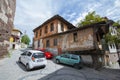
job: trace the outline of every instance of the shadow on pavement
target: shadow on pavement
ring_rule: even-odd
[[[62,67],[64,68],[59,69],[56,71],[47,75],[48,76],[43,77],[37,80],[86,80],[86,78],[84,74],[78,71],[76,71],[76,69],[66,67]],[[45,75],[44,71],[43,73],[40,74]]]
[[[83,64],[81,68],[75,68],[74,66],[61,63],[57,64],[56,61],[55,57],[52,59],[50,60],[53,61],[55,64],[64,66],[72,68],[77,69],[79,70],[84,68],[84,66]]]
[[[28,72],[30,72],[28,71],[27,71],[25,65],[20,62],[16,61],[18,62],[16,62],[20,69],[21,68],[23,71]],[[38,70],[43,69],[43,67],[39,67],[37,68],[31,69],[30,71],[34,71]]]
[[[20,68],[24,71],[26,71],[26,70],[25,66],[21,63],[17,61],[16,62],[16,63],[19,67]]]
[[[60,68],[56,66],[57,67],[54,67],[58,69],[52,70],[48,67],[48,68],[41,69],[38,73],[36,73],[29,75],[25,76],[18,80],[29,80],[27,79],[31,80],[35,80],[33,79],[29,79],[35,76],[37,76],[36,79],[38,76],[38,79],[36,80],[118,80],[120,79],[119,75],[118,77],[117,75],[115,79],[111,77],[106,75],[106,74],[113,73],[114,73],[114,71],[120,74],[120,70],[116,69],[108,69],[104,68],[100,70],[102,71],[97,71],[93,69],[85,68],[84,68],[80,70],[79,70],[69,67],[64,66]],[[16,62],[20,68],[24,71],[26,71],[25,67],[22,63]],[[39,67],[38,69],[34,69],[31,71],[40,69]],[[106,70],[109,71],[111,72],[106,72]],[[58,65],[62,65],[64,64],[60,64]],[[40,77],[41,75],[42,77],[41,79]],[[55,63],[54,59],[53,60]],[[103,72],[105,71],[106,73]]]

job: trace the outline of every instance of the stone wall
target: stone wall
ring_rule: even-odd
[[[62,34],[48,37],[43,39],[43,44],[42,44],[44,48],[48,48],[46,46],[46,43],[47,45],[46,40],[49,40],[50,46],[48,47],[53,48],[61,48],[63,52],[68,51],[78,51],[91,50],[95,49],[94,45],[93,28],[89,27],[91,28],[87,28],[82,30],[77,30],[76,28],[76,31],[74,31],[67,33]],[[76,33],[77,33],[77,37],[75,38],[78,40],[74,41],[74,37],[73,34]],[[55,45],[54,44],[54,39],[57,39],[57,46]],[[34,44],[36,45],[39,43]]]
[[[8,45],[7,46],[10,37],[11,35],[12,28],[15,26],[13,24],[14,20],[16,5],[16,0],[0,0],[0,56],[7,53],[7,49]]]
[[[7,46],[0,46],[0,58],[1,58],[8,53],[7,48]]]
[[[82,29],[84,30],[73,31],[73,32],[62,35],[62,39],[60,40],[61,42],[62,48],[61,46],[62,50],[67,51],[81,51],[94,49],[94,43],[93,34],[93,30],[90,26],[90,28]],[[76,33],[76,37],[75,38],[74,33]],[[74,37],[76,40],[77,41],[74,41]]]

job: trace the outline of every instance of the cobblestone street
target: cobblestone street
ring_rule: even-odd
[[[0,80],[120,80],[119,74],[120,76],[120,70],[114,69],[108,69],[104,68],[99,70],[100,71],[97,71],[91,68],[85,67],[84,68],[79,70],[77,69],[75,69],[71,67],[60,64],[56,64],[53,60],[49,60],[47,61],[48,63],[46,67],[44,68],[35,69],[28,72],[26,70],[23,64],[19,63],[18,62],[18,58],[22,52],[24,50],[15,50],[11,53],[11,57],[9,58],[5,58],[1,60],[0,61]]]

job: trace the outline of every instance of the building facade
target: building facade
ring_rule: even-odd
[[[110,43],[108,43],[108,46],[109,52],[106,53],[107,59],[106,57],[107,61],[106,63],[109,63],[105,65],[109,65],[107,66],[114,64],[112,65],[118,64],[117,60],[118,60],[120,56],[119,57],[120,53],[119,49],[120,51],[120,45],[119,47],[120,44]],[[117,29],[119,28],[117,27],[116,27],[111,24],[110,23],[109,29],[110,35],[114,35],[113,36],[118,34]],[[112,21],[112,23],[113,23],[113,22]]]
[[[58,15],[56,15],[54,16],[48,20],[38,27],[33,30],[34,32],[34,37],[33,42],[34,40],[33,46],[34,44],[34,49],[43,48],[47,48],[45,47],[47,46],[43,45],[47,43],[44,43],[43,38],[56,34],[64,32],[69,30],[75,28],[72,24],[67,21],[60,16]]]
[[[22,32],[21,31],[17,29],[13,29],[11,33],[10,41],[9,48],[10,49],[17,49],[21,48],[21,40]]]
[[[105,53],[103,41],[104,41],[103,36],[107,33],[109,29],[109,25],[108,23],[103,21],[103,22],[96,23],[89,25],[78,28],[75,28],[75,27],[65,23],[63,20],[58,20],[62,18],[52,19],[55,17],[53,17],[47,21],[40,26],[36,28],[32,31],[34,31],[34,49],[38,49],[45,48],[49,49],[49,51],[50,51],[56,55],[66,52],[68,52],[80,55],[83,57],[84,61],[89,63],[93,65],[92,66],[96,67],[100,66],[99,67],[103,65],[105,61],[104,60],[104,53]],[[53,24],[54,22],[54,28],[52,28]]]
[[[8,53],[7,50],[7,49],[9,45],[9,39],[11,35],[12,28],[14,27],[13,23],[14,19],[16,4],[16,0],[0,0],[0,57],[1,57],[6,54]]]

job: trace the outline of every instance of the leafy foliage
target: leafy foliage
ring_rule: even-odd
[[[115,27],[116,27],[120,26],[120,20],[119,20],[112,25]]]
[[[111,33],[112,29],[105,37],[105,39],[107,43],[112,43],[119,44],[120,42],[120,27],[119,29],[120,24],[120,20],[118,21],[112,24],[114,25],[111,26],[116,27],[117,33],[116,35],[111,35]]]
[[[110,44],[114,43],[116,43],[120,40],[117,38],[117,35],[111,35],[109,32],[107,35],[106,33],[105,39],[107,43],[112,43]]]
[[[117,33],[120,39],[120,27],[118,30],[117,28]]]
[[[27,36],[26,34],[22,36],[21,42],[25,44],[29,45],[30,41],[30,37],[29,39],[28,34]]]
[[[81,20],[78,24],[78,27],[91,24],[94,23],[101,22],[99,21],[104,21],[104,19],[95,13],[95,11],[91,12],[89,12],[88,15],[85,16],[85,19]]]

